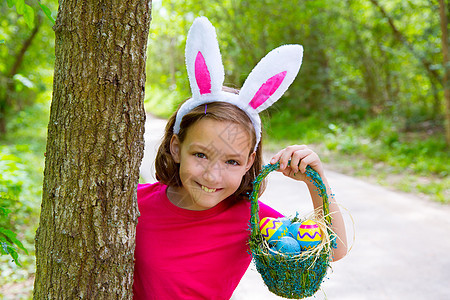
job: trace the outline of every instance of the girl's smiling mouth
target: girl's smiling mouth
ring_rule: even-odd
[[[221,188],[209,188],[203,185],[199,184],[200,185],[202,190],[208,193],[211,193],[221,190]]]

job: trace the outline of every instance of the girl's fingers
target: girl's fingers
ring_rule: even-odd
[[[288,165],[289,160],[290,160],[294,157],[294,153],[301,151],[308,148],[304,145],[295,145],[285,148],[282,152],[279,160],[280,162],[280,170],[284,170]],[[297,162],[291,163],[291,168],[292,166],[294,170],[297,169],[299,159],[297,159]]]
[[[281,150],[271,158],[270,164],[274,164],[279,161],[280,163],[280,171],[284,170],[288,165],[289,160],[291,160],[291,165],[294,171],[298,173],[298,166],[299,162],[303,157],[312,152],[312,151],[308,149],[306,145],[293,145]]]
[[[291,168],[293,169],[294,173],[296,173],[300,171],[303,173],[305,173],[300,169],[300,165],[303,160],[309,155],[312,153],[313,153],[313,151],[307,148],[305,149],[299,150],[294,152],[291,159]]]
[[[277,154],[276,154],[273,156],[270,162],[271,164],[275,164],[277,161],[278,163],[278,161],[281,156],[281,155],[285,149],[280,150]]]
[[[296,180],[306,181],[305,171],[308,165],[314,169],[321,174],[323,170],[319,156],[305,145],[294,145],[283,149],[273,156],[270,162],[271,164],[275,164],[278,160],[280,163],[280,168],[277,170],[283,173],[283,174]],[[288,166],[289,161],[290,161],[290,165]]]
[[[299,165],[301,158],[298,154],[297,156],[297,152],[295,152],[291,159],[290,167],[294,173],[298,173],[299,171]]]
[[[304,157],[300,162],[299,168],[302,173],[304,173],[306,172],[306,168],[309,164],[313,169],[315,169],[319,166],[320,160],[317,154],[311,151],[311,153]],[[315,171],[319,171],[321,170],[317,170]]]
[[[289,160],[292,154],[291,150],[288,150],[286,147],[286,151],[284,151],[281,155],[279,160],[280,164],[280,170],[283,171],[288,165]]]

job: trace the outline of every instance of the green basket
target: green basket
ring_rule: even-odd
[[[271,172],[279,168],[279,161],[278,163],[265,165],[253,184],[253,191],[250,197],[251,203],[251,214],[250,225],[251,233],[249,241],[249,246],[257,269],[270,291],[275,294],[286,298],[295,299],[300,299],[314,295],[320,287],[330,265],[331,253],[331,248],[335,246],[335,234],[328,228],[331,228],[331,217],[329,214],[329,203],[325,185],[324,185],[320,176],[315,170],[308,166],[306,170],[306,174],[318,189],[319,193],[323,200],[323,221],[327,228],[323,233],[328,234],[327,243],[323,242],[320,246],[318,251],[310,250],[297,255],[287,255],[278,253],[270,250],[262,235],[259,226],[260,221],[259,216],[258,194],[262,180]],[[299,221],[297,217],[294,217],[291,222]]]

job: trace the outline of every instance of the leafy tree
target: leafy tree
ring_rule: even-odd
[[[27,255],[28,252],[21,242],[16,238],[17,234],[12,231],[12,228],[8,214],[11,213],[11,208],[16,205],[13,204],[18,201],[22,188],[21,184],[11,177],[18,175],[16,171],[18,168],[14,166],[10,166],[8,171],[4,166],[14,163],[15,157],[13,155],[0,153],[0,167],[3,171],[0,175],[0,255],[10,255],[16,264],[16,265],[20,266],[19,260],[18,249],[23,250]]]
[[[285,43],[299,43],[305,47],[304,60],[299,76],[282,101],[272,108],[271,112],[289,113],[291,119],[315,116],[322,121],[333,122],[359,123],[367,118],[382,114],[398,123],[400,128],[415,131],[442,127],[444,114],[443,89],[442,79],[444,72],[441,51],[441,31],[438,5],[430,1],[347,0],[338,2],[322,1],[274,1],[270,0],[196,1],[169,0],[163,2],[157,11],[151,37],[156,42],[149,55],[148,67],[151,71],[150,84],[164,90],[174,90],[187,97],[189,93],[189,85],[186,78],[183,56],[185,35],[191,22],[197,16],[206,15],[216,26],[225,66],[227,85],[240,86],[256,62],[271,49]],[[177,97],[179,102],[186,97]]]
[[[440,19],[442,35],[441,39],[442,47],[442,54],[443,58],[442,63],[444,69],[444,73],[442,79],[442,83],[444,91],[445,105],[446,134],[447,145],[450,145],[450,73],[449,44],[450,43],[449,36],[449,22],[448,20],[450,16],[448,12],[449,8],[448,3],[442,0],[439,0]]]
[[[430,119],[438,121],[445,103],[442,99],[442,93],[444,85],[443,78],[444,68],[440,58],[436,53],[441,52],[440,43],[442,33],[439,20],[439,14],[438,7],[432,3],[427,1],[405,1],[393,4],[383,3],[377,0],[369,0],[376,8],[382,19],[391,32],[391,38],[394,39],[411,54],[413,62],[414,60],[419,67],[412,71],[425,75],[429,82],[428,87],[428,94],[424,97],[419,98],[415,107],[421,107],[421,113]],[[405,105],[408,114],[411,115],[410,108],[414,106],[409,100]],[[410,124],[416,123],[418,119],[412,118]],[[413,12],[406,15],[405,12]],[[442,44],[448,44],[447,41]],[[423,82],[420,86],[424,86]]]
[[[0,45],[0,134],[5,134],[7,129],[7,120],[14,114],[33,103],[36,93],[42,92],[45,88],[43,77],[48,75],[43,71],[49,69],[53,62],[53,33],[49,25],[50,23],[43,22],[43,18],[51,18],[51,14],[49,8],[40,2],[34,1],[28,5],[22,0],[9,0],[0,2],[0,12],[2,16],[0,30],[0,39],[2,42]],[[15,7],[15,12],[12,8]]]
[[[16,249],[21,249],[28,255],[28,251],[24,247],[22,243],[16,238],[17,234],[10,230],[0,226],[0,247],[1,245],[0,251],[1,255],[10,255],[13,259],[16,265],[20,266],[19,260],[19,256]],[[5,218],[11,211],[3,207],[0,207],[0,218]]]
[[[16,265],[23,266],[19,262],[19,252],[29,253],[21,241],[25,236],[22,231],[19,239],[16,234],[27,221],[22,219],[32,210],[29,202],[32,194],[29,184],[30,179],[26,176],[22,159],[12,152],[16,150],[24,156],[25,149],[19,150],[20,146],[16,147],[3,140],[7,125],[6,119],[18,111],[32,104],[36,93],[44,89],[41,79],[42,74],[38,67],[48,67],[48,52],[36,51],[39,47],[35,41],[40,38],[45,41],[50,29],[42,23],[41,10],[49,10],[45,5],[35,2],[30,6],[22,0],[10,0],[0,3],[0,11],[2,16],[0,30],[0,124],[1,142],[6,144],[0,146],[0,254],[11,256]],[[24,258],[28,264],[30,259]],[[11,9],[15,6],[15,11]]]

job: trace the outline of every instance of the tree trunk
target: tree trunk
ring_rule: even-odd
[[[36,236],[36,250],[37,266],[34,290],[34,299],[132,299],[135,235],[138,212],[136,200],[136,191],[144,144],[143,138],[145,117],[143,105],[145,82],[146,48],[150,21],[151,1],[130,0],[126,1],[110,0],[90,1],[60,0],[57,19],[54,27],[56,40],[55,47],[56,56],[54,77],[53,96],[49,122],[40,223]]]

